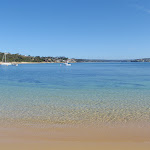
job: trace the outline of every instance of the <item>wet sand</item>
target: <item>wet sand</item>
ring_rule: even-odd
[[[15,127],[1,127],[0,130],[0,146],[2,150],[42,150],[47,150],[51,149],[56,150],[98,150],[102,149],[105,150],[135,150],[133,149],[140,150],[149,150],[150,148],[150,128],[148,127],[143,128],[141,127],[115,127],[87,128],[83,128],[79,127],[73,128],[64,127],[62,128],[58,127],[58,128],[51,127],[47,128]]]

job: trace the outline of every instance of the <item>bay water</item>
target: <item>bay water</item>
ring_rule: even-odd
[[[0,66],[0,122],[10,123],[14,122],[26,125],[48,124],[56,126],[57,125],[95,125],[108,124],[145,123],[145,124],[150,123],[150,63],[75,63],[71,66],[67,66],[56,63],[51,64],[20,64],[18,67],[14,66]]]

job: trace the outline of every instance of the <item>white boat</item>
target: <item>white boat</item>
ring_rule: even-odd
[[[18,64],[7,62],[6,55],[9,53],[4,53],[2,60],[2,61],[1,65],[8,66],[13,65],[18,66]]]
[[[1,65],[5,65],[6,66],[12,65],[13,64],[9,63],[5,62],[7,63],[1,63]]]
[[[67,66],[71,66],[70,62],[69,64],[68,61],[65,63],[63,63]]]

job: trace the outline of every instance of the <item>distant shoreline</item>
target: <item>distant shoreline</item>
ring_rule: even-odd
[[[63,64],[64,62],[8,62],[13,64]],[[91,61],[91,62],[89,61],[89,62],[71,62],[71,63],[137,63],[137,62],[123,62],[123,61],[121,62],[121,61],[111,61],[109,62],[109,61],[104,61],[104,62],[93,62]],[[3,62],[0,62],[0,66]],[[139,63],[145,63],[145,62],[139,62]],[[146,63],[147,63],[147,62]]]
[[[19,64],[40,64],[53,63],[58,63],[56,62],[10,62],[8,63]],[[3,62],[0,62],[1,65]]]
[[[2,59],[4,59],[4,55],[7,55],[7,60],[6,60],[7,62],[21,64],[28,64],[45,63],[63,63],[67,62],[72,63],[84,63],[88,62],[90,63],[95,62],[93,63],[100,62],[98,63],[103,62],[150,62],[150,58],[131,59],[116,59],[118,60],[113,59],[107,60],[109,59],[87,59],[79,58],[81,59],[74,58],[70,58],[63,56],[56,57],[50,56],[33,56],[27,55],[29,56],[18,54],[4,53],[0,52],[0,60],[2,61],[6,61],[5,60]],[[3,62],[0,62],[0,63],[1,64]]]

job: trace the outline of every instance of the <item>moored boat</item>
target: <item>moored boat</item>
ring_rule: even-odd
[[[68,63],[68,61],[65,63],[63,63],[67,66],[71,66],[71,63]]]
[[[14,66],[18,66],[18,64],[9,62],[7,62],[7,60],[6,55],[9,53],[4,53],[2,60],[1,65],[8,66],[13,65]]]

